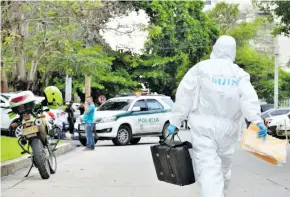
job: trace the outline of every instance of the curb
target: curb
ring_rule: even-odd
[[[31,158],[28,157],[31,155],[25,155],[27,156],[22,156],[22,157],[7,161],[1,163],[1,177],[6,176],[22,169],[30,166],[31,164]],[[67,144],[62,144],[58,146],[56,151],[55,152],[56,156],[59,156],[68,152],[74,149],[76,147],[69,143]]]

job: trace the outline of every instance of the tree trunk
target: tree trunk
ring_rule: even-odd
[[[48,74],[45,78],[44,85],[44,87],[47,87],[49,85],[49,81],[50,77]]]
[[[16,76],[18,76],[17,69],[17,61],[13,66],[12,75],[12,79],[15,80],[19,77]],[[12,32],[12,34],[15,35],[17,34],[17,24],[15,23],[11,26]],[[15,45],[17,45],[15,41],[14,47],[13,45],[12,49],[13,53],[17,58],[16,50],[17,52],[16,47]]]
[[[85,95],[86,97],[91,96],[91,86],[90,77],[86,75],[85,78]]]
[[[35,79],[36,77],[38,64],[39,62],[38,55],[40,52],[40,47],[37,47],[33,54],[32,61],[29,73],[28,74],[27,80],[28,82],[27,89],[31,89],[36,79]]]
[[[16,30],[17,35],[21,36],[19,37],[21,38],[16,38],[18,42],[17,52],[16,53],[19,59],[19,61],[17,65],[18,80],[23,81],[27,80],[26,79],[25,61],[24,56],[24,46],[23,44],[25,36],[24,31],[24,25],[22,21],[24,20],[24,14],[21,8],[20,7],[22,3],[20,2],[14,2],[19,5],[18,6],[17,13],[15,13],[16,18],[16,21],[18,21]]]
[[[14,40],[14,48],[15,54],[18,58],[18,62],[16,63],[13,75],[14,77],[14,85],[17,90],[25,90],[26,88],[26,71],[25,67],[24,46],[24,40],[28,33],[28,24],[24,22],[25,17],[22,9],[21,6],[24,2],[17,1],[13,1],[11,6],[12,14],[12,21],[16,22],[12,24],[12,31],[16,36]]]
[[[5,92],[9,92],[7,79],[6,74],[6,73],[3,68],[3,66],[0,67],[2,67],[1,72],[1,88],[0,92],[2,93]]]
[[[28,75],[28,83],[27,88],[29,91],[32,87],[35,81],[36,73],[37,72],[38,60],[32,60],[30,71]]]

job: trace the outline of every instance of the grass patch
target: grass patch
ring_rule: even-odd
[[[17,138],[13,138],[9,137],[1,136],[1,162],[17,158],[22,156],[24,155],[21,155],[22,150],[18,144],[18,140]]]
[[[4,136],[1,136],[1,162],[14,159],[22,156],[25,156],[21,154],[22,150],[18,144],[18,140],[17,138],[13,138]],[[65,143],[60,141],[58,144],[63,144]],[[31,148],[30,149],[31,151]]]

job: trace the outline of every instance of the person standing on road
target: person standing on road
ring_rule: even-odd
[[[231,173],[231,157],[234,152],[234,148],[241,126],[241,119],[244,117],[251,122],[258,125],[260,129],[258,137],[266,137],[267,130],[260,116],[260,106],[258,97],[251,83],[249,74],[247,73],[237,65],[233,63],[236,55],[236,42],[234,38],[229,36],[221,36],[215,44],[209,60],[202,61],[189,70],[179,85],[176,95],[176,100],[172,112],[172,116],[168,130],[169,134],[174,134],[180,128],[181,122],[187,118],[191,129],[193,150],[193,164],[196,177],[201,187],[201,197],[224,197],[229,184]]]
[[[74,134],[74,113],[75,111],[72,106],[74,104],[72,103],[74,102],[70,101],[65,110],[65,112],[69,113],[68,114],[68,118],[67,118],[69,125],[69,130],[71,134]]]
[[[85,110],[83,118],[83,122],[85,123],[86,136],[87,144],[85,150],[94,150],[95,148],[95,142],[93,134],[94,124],[95,124],[94,122],[95,104],[94,106],[93,100],[91,96],[90,96],[86,98],[85,106]]]

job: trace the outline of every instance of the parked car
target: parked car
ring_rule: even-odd
[[[268,110],[265,112],[261,114],[261,116],[265,121],[265,119],[270,117],[282,115],[286,114],[290,112],[290,108],[279,108],[277,109],[272,109]]]
[[[278,122],[276,132],[276,136],[280,137],[281,138],[286,138],[286,131],[287,129],[287,133],[289,141],[290,141],[290,113],[283,119],[279,119]]]
[[[265,119],[266,118],[270,116],[264,115],[263,115],[263,114],[267,114],[267,112],[272,112],[270,111],[274,110],[274,105],[272,104],[260,104],[260,108],[261,114],[262,112],[261,116],[265,122]],[[246,119],[245,118],[246,127],[248,128],[251,123],[252,122],[250,122]],[[264,119],[263,116],[266,116],[265,117]]]
[[[262,104],[260,105],[261,109],[261,113],[262,113],[274,108],[274,104]]]
[[[150,96],[137,96],[119,97],[111,99],[102,104],[95,113],[95,119],[96,123],[95,128],[96,135],[94,140],[112,140],[115,145],[119,145],[136,144],[140,141],[141,137],[157,137],[164,138],[167,134],[167,128],[169,125],[169,120],[173,103],[170,97],[161,95]],[[79,133],[79,138],[82,145],[86,145],[86,138],[84,128],[84,126],[81,121],[82,116],[79,117],[75,124],[75,129],[77,129]]]
[[[16,94],[14,93],[2,93],[0,94],[1,106],[0,110],[1,118],[1,135],[14,136],[14,129],[10,125],[18,120],[18,116],[17,116],[12,119],[9,118],[8,114],[11,110],[9,106],[9,98],[14,95]]]
[[[267,118],[266,117],[265,123],[266,121],[266,125],[268,128],[268,132],[269,134],[274,136],[275,137],[285,137],[285,122],[286,119],[287,129],[288,130],[290,130],[290,124],[289,120],[290,112],[288,114],[280,115]],[[277,131],[277,127],[279,131],[278,133]],[[280,131],[283,130],[284,130],[284,131]],[[284,134],[282,133],[284,132]]]

